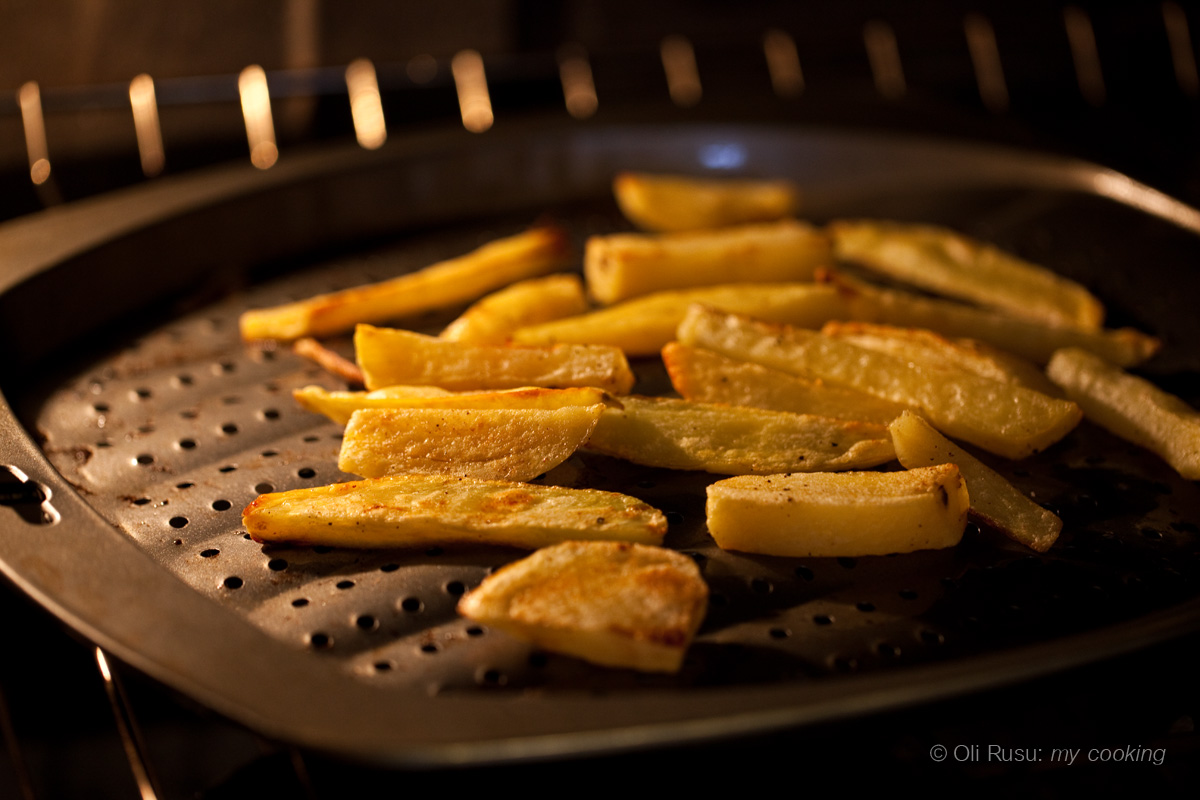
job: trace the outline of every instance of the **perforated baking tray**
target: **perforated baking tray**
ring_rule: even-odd
[[[1165,351],[1144,369],[1152,378],[1196,404],[1200,326],[1186,301],[1197,296],[1200,213],[1130,180],[1092,165],[989,147],[791,127],[636,126],[575,128],[528,123],[475,136],[454,131],[396,141],[378,153],[336,148],[287,157],[266,173],[239,166],[168,181],[25,218],[0,228],[0,339],[5,345],[0,473],[8,507],[0,509],[0,566],[13,581],[77,630],[128,663],[218,711],[272,737],[378,763],[448,765],[612,750],[767,730],[907,704],[1019,680],[1194,630],[1200,617],[1200,491],[1149,455],[1086,424],[1050,450],[1020,463],[990,462],[1066,521],[1061,541],[1043,556],[974,528],[954,550],[854,559],[780,559],[721,552],[704,528],[703,488],[714,476],[653,470],[583,453],[543,480],[625,491],[665,510],[671,523],[666,543],[695,557],[713,591],[710,612],[679,676],[653,676],[600,668],[537,651],[454,615],[457,597],[521,553],[499,548],[378,551],[268,547],[248,541],[239,512],[257,493],[345,480],[336,469],[339,429],[294,405],[289,391],[308,383],[339,384],[286,349],[242,345],[235,325],[241,310],[399,274],[518,230],[549,212],[576,238],[623,227],[607,188],[619,168],[791,177],[804,186],[806,217],[875,216],[947,224],[1015,251],[1086,283],[1109,305],[1112,325],[1132,325],[1165,338]],[[650,360],[635,363],[640,392],[664,390],[662,367]],[[433,331],[454,309],[400,324]]]

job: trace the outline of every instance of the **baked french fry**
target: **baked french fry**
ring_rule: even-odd
[[[622,409],[606,408],[586,445],[588,449],[644,465],[683,470],[701,470],[721,474],[763,474],[787,471],[841,470],[871,467],[894,459],[894,453],[883,425],[744,407],[693,403],[681,400],[630,396],[622,399]]]
[[[614,177],[613,192],[622,213],[635,225],[643,230],[663,232],[713,228],[755,222],[770,221],[792,216],[798,208],[799,190],[793,182],[783,180],[719,179],[623,172]]]
[[[614,542],[567,542],[543,549],[486,577],[479,587],[461,599],[457,610],[464,616],[554,652],[571,655],[599,665],[657,672],[677,672],[706,612],[708,589],[694,562],[685,555],[661,548]]]
[[[551,409],[572,406],[588,406],[600,403],[617,403],[602,390],[591,388],[547,389],[538,387],[478,392],[449,392],[431,387],[391,387],[371,392],[351,392],[329,391],[319,386],[308,386],[293,391],[293,395],[300,406],[315,413],[323,414],[338,424],[346,424],[355,410],[373,408],[460,408],[471,409],[510,408],[514,409],[529,408]],[[416,393],[408,394],[409,389],[432,389],[436,391],[436,395]]]
[[[1163,391],[1144,379],[1131,375],[1082,350],[1066,349],[1054,354],[1047,368],[1048,376],[1082,407],[1087,418],[1118,436],[1148,449],[1160,456],[1182,476],[1190,480],[1200,480],[1200,413],[1179,398]]]
[[[632,497],[608,492],[434,475],[404,475],[261,495],[243,511],[243,525],[257,542],[368,548],[488,544],[534,549],[566,540],[616,540],[659,545],[668,527],[663,513]]]
[[[899,462],[909,470],[941,464],[956,464],[968,486],[970,498],[970,517],[975,521],[999,531],[1016,541],[1038,552],[1046,552],[1056,540],[1062,528],[1061,519],[1028,498],[1000,475],[943,436],[918,415],[906,412],[891,423],[889,429]]]
[[[1079,284],[1053,272],[966,236],[941,227],[878,221],[835,221],[828,226],[838,259],[856,262],[873,270],[930,291],[1049,323],[1072,325],[1097,330],[1103,322],[1104,308],[1100,301]]]
[[[756,318],[814,328],[848,313],[840,292],[832,286],[809,283],[780,283],[776,284],[737,284],[659,292],[629,300],[579,316],[517,329],[513,334],[513,342],[525,344],[552,344],[557,343],[600,344],[618,347],[631,357],[657,355],[662,347],[675,338],[675,332],[691,303],[700,303],[724,310],[752,315]]]
[[[831,321],[822,327],[821,334],[862,347],[920,363],[950,369],[959,369],[985,378],[1027,387],[1046,394],[1057,395],[1060,391],[1033,363],[979,342],[967,339],[951,340],[930,330],[859,322]]]
[[[441,332],[440,338],[478,344],[503,344],[508,340],[512,331],[520,327],[581,314],[587,311],[588,305],[580,276],[567,274],[558,274],[519,282],[486,296],[471,306]]]
[[[524,481],[533,479],[565,461],[590,436],[605,406],[601,404],[553,409],[527,408],[464,409],[460,408],[373,408],[354,411],[346,427],[337,466],[344,472],[368,478],[414,473],[443,474],[488,479]]]
[[[302,357],[310,359],[329,372],[345,381],[352,386],[362,386],[364,382],[361,371],[356,364],[310,337],[303,337],[293,342],[293,352]]]
[[[677,336],[681,342],[803,376],[819,378],[921,410],[941,431],[1008,458],[1023,458],[1058,441],[1078,423],[1082,414],[1077,404],[1020,387],[967,374],[929,368],[790,326],[771,324],[695,306],[681,325]]]
[[[706,514],[709,532],[722,549],[791,557],[853,557],[907,552],[955,546],[961,539],[967,520],[969,494],[956,466],[949,464],[899,472],[853,472],[740,476],[711,483],[707,490]]]
[[[735,280],[746,282],[810,281],[816,267],[831,264],[832,252],[827,237],[810,225],[793,220],[708,230],[655,235],[626,233],[589,237],[585,248],[584,271],[589,293],[599,303],[606,304],[663,290],[725,284]]]
[[[562,268],[569,263],[570,252],[565,231],[548,225],[489,243],[469,253],[386,281],[322,295],[305,300],[274,307],[247,311],[240,318],[241,335],[245,340],[268,339],[293,340],[304,336],[319,337],[350,331],[359,323],[379,323],[470,301],[489,291],[514,281],[545,274]]]
[[[662,358],[674,388],[684,399],[699,403],[718,403],[886,424],[906,409],[903,405],[817,379],[808,379],[757,364],[731,359],[714,352],[671,342],[662,349]]]
[[[879,288],[828,270],[817,270],[816,279],[839,286],[848,313],[842,318],[931,330],[946,336],[979,340],[1039,364],[1045,364],[1056,349],[1078,347],[1093,353],[1118,366],[1133,366],[1146,360],[1160,349],[1162,343],[1156,338],[1130,328],[1096,330],[1061,324],[1048,323],[941,299],[925,297],[901,290]]]
[[[363,371],[367,388],[371,390],[393,385],[433,385],[456,391],[505,389],[538,386],[551,388],[594,387],[616,394],[626,393],[632,388],[634,377],[624,354],[616,347],[586,345],[518,346],[477,345],[448,341],[408,331],[361,325],[356,328],[355,345],[358,362]]]

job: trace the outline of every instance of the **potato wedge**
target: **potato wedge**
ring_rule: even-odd
[[[588,305],[581,278],[570,274],[555,274],[547,277],[518,282],[482,298],[446,327],[439,336],[443,339],[479,344],[503,344],[509,339],[511,332],[517,328],[581,314],[587,311]]]
[[[1066,349],[1054,354],[1047,368],[1048,376],[1065,390],[1068,396],[1080,404],[1087,418],[1118,436],[1148,449],[1160,456],[1187,480],[1200,480],[1200,413],[1177,397],[1159,389],[1148,381],[1125,372],[1082,350]]]
[[[553,652],[568,654],[599,665],[669,673],[678,671],[707,610],[708,589],[692,559],[662,548],[615,542],[567,542],[541,550],[486,577],[479,587],[461,599],[457,608],[461,615]]]
[[[1103,323],[1104,311],[1102,303],[1081,285],[1042,267],[956,232],[940,227],[879,221],[835,221],[828,226],[839,259],[858,263],[880,273],[936,293],[969,301],[1015,315],[1050,323],[1072,325],[1095,330]]]
[[[900,414],[905,406],[866,393],[827,383],[819,379],[808,379],[753,363],[734,360],[714,352],[673,342],[662,348],[662,358],[674,388],[684,399],[699,403],[718,403],[885,424]]]
[[[807,224],[792,220],[710,230],[653,235],[624,233],[589,237],[585,247],[584,272],[589,292],[596,301],[606,304],[663,290],[725,284],[734,279],[746,282],[810,281],[816,267],[831,264],[832,252],[826,235]]]
[[[579,316],[517,329],[512,335],[515,343],[543,345],[558,343],[594,344],[619,347],[630,357],[657,355],[662,347],[675,338],[676,329],[692,303],[700,303],[728,311],[748,314],[760,319],[816,328],[828,321],[848,313],[840,291],[833,286],[808,283],[783,283],[779,284],[737,284],[660,292],[629,300]]]
[[[680,342],[720,352],[728,356],[804,376],[820,378],[921,410],[941,431],[1008,458],[1022,458],[1051,445],[1076,426],[1083,414],[1076,404],[1028,389],[966,374],[933,369],[793,327],[762,322],[697,306],[692,308],[678,330]]]
[[[392,387],[371,392],[349,392],[329,391],[319,386],[308,386],[293,391],[293,396],[301,406],[307,410],[325,415],[338,424],[346,425],[355,410],[371,408],[460,408],[471,409],[510,408],[514,409],[529,408],[551,409],[572,406],[589,406],[601,403],[617,403],[600,389],[588,388],[550,389],[535,387],[495,391],[473,392],[449,392],[431,387]],[[439,394],[405,394],[401,392],[412,388],[425,389],[434,388]]]
[[[752,408],[695,403],[671,398],[622,397],[622,409],[607,408],[587,443],[587,449],[645,465],[684,470],[701,470],[721,474],[736,474],[851,469],[875,466],[895,458],[883,425]]]
[[[619,207],[628,220],[643,230],[662,232],[692,230],[782,219],[793,215],[798,207],[799,191],[794,183],[784,180],[721,179],[622,172],[613,180],[613,192]]]
[[[891,423],[889,429],[899,462],[909,470],[941,464],[956,464],[968,486],[970,498],[970,516],[973,520],[1003,533],[1010,538],[1040,553],[1046,552],[1057,539],[1062,527],[1062,520],[1024,495],[1000,475],[944,437],[918,415],[906,412]]]
[[[355,410],[347,424],[337,466],[344,472],[368,478],[414,473],[443,474],[488,479],[524,481],[533,479],[566,460],[590,436],[605,408],[603,404],[552,409],[514,408],[465,409],[459,408],[376,408]]]
[[[853,557],[907,552],[955,546],[961,539],[967,520],[969,495],[956,466],[949,464],[900,472],[855,472],[740,476],[715,482],[707,488],[706,514],[709,531],[721,549],[793,557]]]
[[[506,389],[533,386],[556,388],[592,386],[617,394],[627,393],[633,386],[634,377],[624,354],[616,347],[582,345],[524,346],[477,345],[447,341],[408,331],[361,325],[356,328],[355,344],[358,363],[363,370],[367,388],[376,389],[393,385],[426,384],[457,391]]]
[[[979,342],[967,339],[950,340],[930,330],[859,322],[831,321],[822,327],[821,334],[862,347],[931,366],[962,370],[985,378],[1027,387],[1046,394],[1057,395],[1061,392],[1033,363]]]
[[[663,513],[632,497],[608,492],[434,475],[404,475],[261,495],[243,511],[243,525],[256,542],[372,548],[488,544],[534,549],[566,540],[587,539],[628,541],[646,544],[660,544],[668,526]]]
[[[271,308],[250,310],[241,315],[240,326],[242,337],[247,340],[264,339],[291,340],[306,336],[319,337],[350,331],[359,323],[380,323],[432,309],[447,307],[472,300],[489,291],[514,281],[549,273],[569,265],[570,253],[566,233],[558,227],[546,226],[494,241],[466,254],[383,282],[357,287]]]
[[[932,330],[946,336],[979,340],[1039,364],[1045,364],[1056,349],[1067,347],[1079,347],[1093,353],[1118,366],[1132,366],[1147,360],[1161,348],[1161,340],[1130,328],[1093,330],[1069,325],[1047,323],[940,299],[924,297],[902,290],[882,289],[831,271],[817,270],[816,279],[833,283],[839,287],[848,310],[845,318]]]

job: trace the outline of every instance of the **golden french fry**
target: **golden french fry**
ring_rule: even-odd
[[[717,353],[672,342],[662,349],[662,358],[674,388],[684,399],[699,403],[721,403],[835,418],[887,424],[902,412],[905,406],[861,392],[815,379],[808,379],[757,364],[731,359]]]
[[[1161,390],[1145,380],[1127,373],[1082,350],[1066,349],[1054,354],[1047,368],[1048,376],[1082,407],[1087,418],[1118,436],[1148,449],[1160,456],[1182,476],[1190,480],[1200,480],[1200,413],[1177,397]]]
[[[310,337],[304,337],[295,341],[293,345],[293,352],[302,357],[310,359],[332,374],[344,380],[348,384],[361,386],[364,382],[362,373],[356,364]]]
[[[1076,404],[1021,387],[966,374],[932,369],[790,326],[771,324],[696,306],[689,311],[677,334],[681,342],[804,376],[816,377],[921,410],[941,431],[1008,458],[1021,458],[1041,450],[1059,440],[1077,424],[1083,414]]]
[[[966,482],[970,497],[970,515],[975,521],[1000,531],[1014,540],[1038,552],[1046,552],[1056,540],[1062,528],[1061,519],[1028,498],[1000,475],[948,440],[916,414],[906,412],[891,423],[889,429],[900,463],[909,470],[941,464],[956,464]]]
[[[1132,366],[1145,361],[1161,348],[1159,339],[1129,328],[1096,330],[1061,324],[1047,323],[940,299],[924,297],[900,290],[878,288],[831,271],[818,270],[816,279],[838,285],[848,312],[844,318],[931,330],[949,337],[963,337],[982,341],[1039,364],[1045,364],[1055,350],[1074,346],[1087,350],[1118,366]]]
[[[571,406],[589,406],[601,403],[617,403],[602,390],[591,388],[548,389],[537,387],[481,392],[449,392],[431,387],[389,387],[371,392],[349,392],[329,391],[319,386],[308,386],[293,391],[293,396],[301,406],[307,410],[325,415],[338,424],[346,424],[355,410],[373,408],[458,408],[477,409],[500,408],[533,408],[550,409]],[[434,390],[436,394],[410,393],[412,389]]]
[[[363,371],[368,389],[407,384],[427,384],[458,391],[518,388],[536,386],[552,388],[595,387],[617,394],[627,393],[633,386],[634,376],[623,353],[616,347],[583,345],[523,346],[476,345],[442,340],[409,331],[361,325],[356,328],[355,343],[358,362]]]
[[[558,274],[519,282],[480,299],[446,327],[440,335],[443,339],[480,344],[503,344],[508,340],[512,331],[520,327],[581,314],[587,311],[588,306],[581,278],[575,275]]]
[[[649,544],[660,544],[668,526],[662,512],[632,497],[608,492],[434,475],[404,475],[261,495],[243,511],[243,523],[253,539],[258,542],[355,547],[420,547],[448,545],[496,544],[531,549],[573,539],[619,540]]]
[[[411,473],[444,474],[489,479],[524,481],[533,479],[565,461],[590,436],[605,406],[601,404],[553,409],[529,408],[373,408],[354,411],[346,427],[337,466],[344,472],[368,478]]]
[[[662,548],[615,542],[567,542],[543,549],[486,577],[480,586],[460,600],[457,611],[464,616],[551,651],[567,654],[601,665],[657,672],[677,672],[706,612],[708,589],[694,562],[685,555]]]
[[[622,409],[607,408],[586,445],[588,449],[644,465],[685,470],[701,470],[722,474],[736,474],[849,469],[871,467],[894,459],[894,453],[883,425],[744,407],[693,403],[681,400],[630,396],[622,399]]]
[[[675,338],[676,330],[691,303],[700,303],[724,310],[752,315],[756,318],[814,328],[847,313],[841,292],[832,286],[809,283],[780,283],[776,284],[737,284],[660,292],[632,299],[579,316],[517,329],[513,334],[513,342],[527,344],[552,344],[556,343],[601,344],[619,347],[630,357],[659,354],[662,347]]]
[[[969,501],[966,485],[954,465],[947,464],[900,472],[854,472],[740,476],[711,483],[707,490],[706,514],[709,531],[722,549],[792,557],[851,557],[897,553],[954,546],[960,541],[966,524]]]
[[[675,175],[656,175],[623,171],[613,181],[614,194],[623,215],[642,230],[666,232],[702,229],[781,219],[793,215],[798,207],[799,190],[792,182],[783,180],[705,179]]]
[[[568,265],[570,252],[565,231],[556,227],[541,227],[489,243],[469,253],[387,281],[353,288],[271,308],[247,311],[240,317],[241,336],[247,340],[272,338],[290,340],[306,336],[320,337],[349,331],[359,323],[380,323],[432,309],[447,307],[472,300],[484,293],[517,280],[552,272]]]
[[[827,236],[809,225],[792,219],[774,223],[764,223],[709,230],[654,235],[625,233],[589,237],[585,247],[584,270],[589,292],[594,299],[605,304],[668,289],[726,284],[735,279],[746,282],[806,281],[811,279],[816,267],[831,264],[832,254]]]
[[[1073,325],[1096,330],[1103,323],[1104,309],[1100,301],[1079,284],[1049,270],[958,233],[939,227],[878,221],[836,221],[828,226],[839,259],[857,262],[873,270],[931,291],[1044,322]]]
[[[1058,396],[1060,392],[1033,363],[979,342],[967,339],[951,340],[929,330],[868,323],[831,321],[822,327],[821,334],[862,347],[920,363],[950,369],[959,369],[982,377],[1023,386],[1047,394]]]

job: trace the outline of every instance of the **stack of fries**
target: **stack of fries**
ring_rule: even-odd
[[[1086,416],[1159,452],[1186,477],[1200,478],[1200,414],[1122,371],[1153,356],[1160,342],[1139,331],[1103,329],[1103,305],[1082,286],[950,230],[889,222],[836,221],[822,229],[793,219],[800,193],[784,181],[714,181],[625,173],[613,183],[618,203],[632,222],[650,232],[594,236],[587,242],[583,274],[548,274],[568,263],[563,230],[540,227],[392,281],[244,315],[244,337],[303,340],[303,351],[365,391],[299,390],[298,403],[346,427],[338,467],[365,480],[317,489],[263,496],[245,510],[246,529],[259,541],[375,547],[484,542],[531,548],[575,542],[490,577],[461,611],[548,647],[606,664],[674,671],[701,620],[707,590],[699,573],[652,549],[661,545],[667,526],[661,513],[634,498],[612,493],[529,484],[583,449],[655,467],[725,474],[708,488],[708,529],[720,547],[780,556],[856,556],[952,546],[960,540],[969,517],[1040,553],[1052,546],[1063,524],[970,454],[970,446],[1012,460],[1052,447]],[[608,576],[605,585],[654,585],[654,602],[672,607],[666,649],[661,619],[633,623],[605,613],[567,613],[555,585],[578,598],[581,563]],[[431,308],[463,302],[493,288],[436,337],[375,325]],[[679,398],[638,397],[628,359],[660,356]],[[942,296],[876,286],[835,271],[835,259]],[[355,330],[356,364],[341,361],[310,338]],[[898,461],[905,471],[869,469]]]

